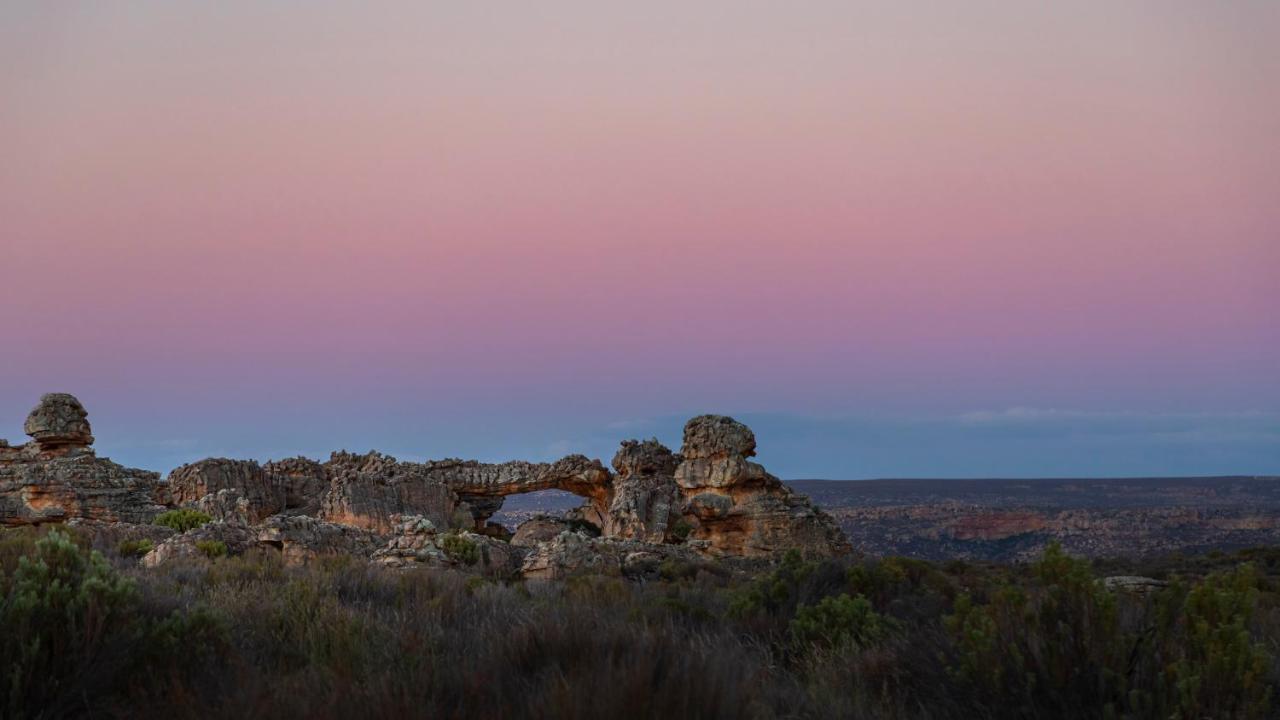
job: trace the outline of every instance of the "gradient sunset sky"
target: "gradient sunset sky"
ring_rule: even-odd
[[[210,454],[262,458],[376,448],[407,458],[549,459],[574,451],[609,460],[621,438],[655,436],[676,447],[684,418],[704,411],[733,414],[756,428],[763,463],[781,477],[1004,476],[1280,473],[1280,4],[1272,0],[1021,3],[706,2],[196,3],[164,1],[0,4],[0,436],[22,441],[21,421],[43,391],[72,391],[87,404],[102,456],[160,471]]]

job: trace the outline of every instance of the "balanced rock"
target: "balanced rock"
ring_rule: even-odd
[[[0,445],[0,525],[36,525],[47,522],[60,523],[76,519],[101,523],[147,523],[164,508],[163,489],[157,473],[125,467],[95,455],[89,446],[93,441],[85,409],[74,396],[61,393],[46,394],[26,419],[25,428],[34,442],[18,446]]]
[[[686,424],[680,464],[673,473],[685,499],[682,510],[683,518],[692,528],[688,535],[689,540],[705,541],[708,554],[719,556],[756,557],[775,556],[789,549],[809,554],[828,556],[848,552],[851,546],[832,518],[770,474],[760,465],[746,459],[754,454],[756,445],[754,434],[744,425],[726,416],[704,415],[692,419]]]
[[[65,448],[86,448],[94,442],[86,411],[78,399],[68,393],[50,393],[42,396],[39,403],[29,414],[24,425],[24,432],[35,440],[40,450],[47,451]]]

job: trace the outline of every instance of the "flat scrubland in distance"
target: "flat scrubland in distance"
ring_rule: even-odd
[[[1030,563],[932,562],[905,558],[808,560],[796,554],[755,573],[730,572],[714,563],[666,563],[657,581],[640,583],[609,575],[583,575],[555,581],[504,580],[439,569],[397,572],[341,555],[289,568],[274,554],[200,558],[147,570],[109,546],[90,550],[90,540],[71,531],[24,528],[0,531],[0,657],[5,658],[0,710],[7,717],[118,717],[751,718],[1277,717],[1272,690],[1280,681],[1280,548],[1134,561],[1073,559],[1053,546]],[[1138,574],[1150,579],[1117,587],[1102,578]]]

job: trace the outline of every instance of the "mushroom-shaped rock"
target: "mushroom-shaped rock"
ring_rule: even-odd
[[[685,424],[681,454],[686,459],[719,458],[733,456],[750,457],[755,455],[756,441],[754,434],[747,426],[727,416],[715,415],[703,415],[692,418]]]
[[[24,432],[33,438],[42,451],[63,448],[88,447],[94,442],[86,411],[78,399],[68,393],[50,393],[42,396],[40,402],[30,413],[25,421]]]

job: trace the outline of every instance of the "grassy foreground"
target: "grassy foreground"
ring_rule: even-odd
[[[747,718],[792,717],[957,718],[1277,718],[1273,688],[1280,682],[1280,548],[1139,563],[1088,563],[1051,548],[1034,564],[1015,566],[936,564],[906,559],[811,561],[796,557],[751,578],[713,566],[664,565],[662,582],[639,584],[601,575],[551,583],[506,582],[446,572],[392,573],[346,558],[287,569],[271,556],[223,557],[149,571],[113,549],[97,553],[75,534],[26,530],[0,531],[0,714],[5,717],[450,718]],[[1149,594],[1106,590],[1101,574],[1142,573],[1169,581],[1167,588]]]

